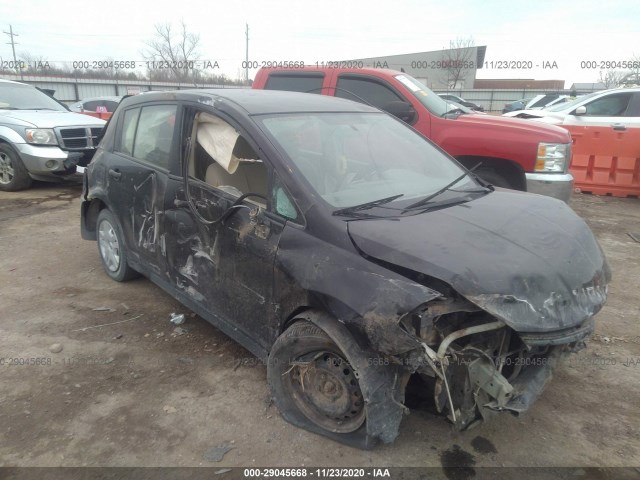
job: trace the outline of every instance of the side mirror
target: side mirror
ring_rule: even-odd
[[[585,106],[584,105],[576,108],[574,112],[574,115],[579,116],[583,115],[587,113],[587,110]]]
[[[394,101],[385,105],[382,109],[383,110],[393,115],[403,121],[407,123],[412,123],[416,116],[416,111],[410,103],[402,101]]]

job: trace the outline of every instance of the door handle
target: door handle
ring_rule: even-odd
[[[110,177],[117,181],[121,180],[122,174],[119,170],[115,169],[109,169],[108,173]]]
[[[617,124],[612,124],[613,130],[620,131],[626,131],[627,129],[625,125],[620,123],[615,123]]]

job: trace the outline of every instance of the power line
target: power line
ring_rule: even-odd
[[[21,69],[19,69],[16,56],[15,49],[15,44],[16,46],[17,42],[15,42],[14,37],[20,36],[18,34],[14,34],[12,29],[12,25],[10,25],[10,31],[8,32],[4,31],[3,33],[7,34],[10,38],[10,42],[6,42],[12,46],[12,50],[14,63],[14,67],[16,70],[16,72],[20,72],[21,79],[23,78],[22,75]]]
[[[246,23],[246,33],[245,31],[246,38],[246,42],[245,63],[245,79],[248,85],[249,75],[248,71],[249,59],[249,30],[248,23]]]

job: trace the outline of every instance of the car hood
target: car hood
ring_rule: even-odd
[[[464,123],[473,123],[479,126],[494,130],[497,129],[519,129],[526,133],[532,137],[538,136],[544,141],[551,141],[551,137],[555,137],[555,141],[559,143],[565,143],[569,141],[567,131],[552,124],[547,125],[535,124],[524,119],[512,117],[523,112],[528,112],[533,115],[541,116],[542,111],[534,110],[519,110],[504,114],[500,116],[478,114],[474,112],[473,114],[461,115],[457,118],[457,122]],[[561,119],[557,124],[563,121]]]
[[[378,260],[437,278],[451,285],[457,292],[519,332],[550,332],[577,326],[600,310],[606,299],[611,273],[602,250],[587,225],[563,202],[545,196],[497,190],[470,202],[417,215],[406,215],[396,220],[355,220],[348,223],[349,235],[359,250],[374,261]]]
[[[32,126],[38,128],[48,128],[74,126],[103,126],[106,122],[100,119],[86,115],[70,112],[39,110],[9,110],[2,113],[2,117],[14,120],[25,124],[25,126]]]

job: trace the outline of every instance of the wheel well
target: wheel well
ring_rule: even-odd
[[[284,332],[288,328],[296,321],[298,316],[307,311],[312,310],[318,310],[314,307],[309,305],[303,305],[305,306],[300,306],[293,310],[286,318],[281,327],[280,334]]]
[[[480,162],[482,163],[477,170],[492,170],[504,178],[509,183],[512,188],[517,190],[526,191],[526,182],[525,173],[521,166],[510,160],[491,157],[467,156],[455,157],[459,162],[467,168],[472,168]]]
[[[3,145],[8,145],[8,146],[13,148],[11,142],[8,141],[2,138],[0,138],[0,145],[5,144]],[[15,151],[15,147],[13,150]]]
[[[355,312],[346,310],[336,311],[331,307],[331,302],[328,303],[320,302],[316,305],[303,305],[296,308],[287,316],[285,321],[281,323],[281,328],[279,335],[283,333],[292,325],[300,320],[304,320],[310,315],[320,315],[326,318],[330,318],[344,326],[350,334],[355,342],[362,348],[366,348],[370,347],[370,342],[361,322],[359,321],[359,317]]]
[[[85,217],[85,223],[86,229],[90,232],[95,233],[95,229],[98,216],[101,210],[102,210],[108,207],[102,200],[98,199],[93,199],[87,209]]]

